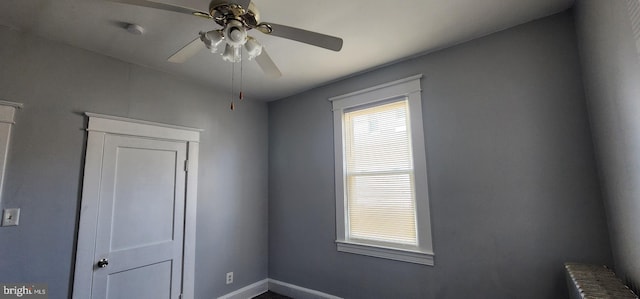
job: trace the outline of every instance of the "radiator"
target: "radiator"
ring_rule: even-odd
[[[638,298],[628,287],[624,285],[620,279],[616,277],[614,273],[605,266],[592,265],[573,263],[565,263],[567,282],[570,294],[570,298],[574,299],[617,298],[625,299],[628,298]]]

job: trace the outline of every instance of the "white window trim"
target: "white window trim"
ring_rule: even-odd
[[[338,251],[433,266],[434,262],[434,257],[431,230],[429,200],[428,195],[425,142],[422,115],[421,94],[420,80],[423,74],[419,74],[403,79],[328,99],[332,102],[334,117],[335,184],[336,198],[336,218],[337,238],[336,242]],[[414,165],[417,224],[418,232],[418,247],[409,247],[393,244],[379,244],[349,238],[346,220],[347,203],[345,193],[345,170],[343,138],[343,116],[346,109],[374,103],[392,100],[399,98],[407,98],[409,106],[412,146]]]
[[[2,202],[2,198],[4,182],[4,178],[6,169],[9,146],[11,135],[12,127],[15,123],[15,112],[19,109],[23,108],[23,104],[19,103],[11,102],[0,99],[0,203]]]

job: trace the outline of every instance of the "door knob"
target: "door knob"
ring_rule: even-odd
[[[105,268],[109,263],[108,264],[108,259],[104,258],[98,261],[97,266],[100,268]]]

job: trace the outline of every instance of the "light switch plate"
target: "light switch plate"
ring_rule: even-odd
[[[9,209],[4,209],[2,222],[2,226],[17,226],[19,223],[20,208],[11,208]]]

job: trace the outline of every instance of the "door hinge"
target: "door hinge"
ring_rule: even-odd
[[[189,171],[189,160],[185,160],[184,163],[184,171],[187,172]]]

